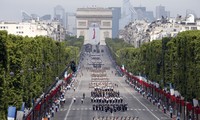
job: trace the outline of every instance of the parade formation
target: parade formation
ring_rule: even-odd
[[[117,74],[110,70],[110,67],[103,67],[99,66],[98,68],[95,66],[88,68],[90,70],[91,74],[91,81],[89,84],[89,88],[91,88],[91,98],[90,98],[92,105],[92,109],[93,111],[102,112],[108,112],[111,114],[117,112],[123,112],[127,111],[128,107],[128,103],[126,103],[123,97],[123,96],[120,95],[120,91],[116,88],[118,88],[118,84],[114,83],[113,84],[107,74],[108,72],[108,71],[115,75],[116,76]],[[95,116],[94,115],[93,120],[139,120],[139,117],[125,116]],[[99,60],[100,58],[100,56],[95,56],[95,60]],[[96,61],[92,60],[94,61],[90,61],[94,64],[96,64],[98,63],[93,63]],[[101,62],[98,64],[102,64]]]
[[[80,62],[76,73],[72,75],[72,78],[67,83],[64,87],[64,94],[61,94],[60,105],[58,109],[53,107],[55,115],[51,115],[50,120],[57,120],[61,119],[68,120],[74,120],[78,119],[87,120],[140,120],[155,119],[159,120],[164,119],[169,120],[167,115],[164,114],[148,101],[143,99],[145,98],[142,95],[146,96],[146,94],[141,95],[137,93],[143,93],[140,89],[136,89],[135,90],[133,86],[129,86],[129,81],[127,81],[127,78],[120,73],[120,69],[117,68],[115,63],[112,60],[110,55],[104,54],[104,52],[107,52],[106,47],[101,46],[104,51],[99,53],[89,52],[84,52],[83,57],[84,59]],[[159,115],[159,118],[156,116]]]
[[[92,109],[95,111],[103,111],[112,113],[113,112],[117,112],[121,111],[122,112],[127,111],[128,105],[129,104],[125,103],[122,96],[120,96],[120,92],[116,90],[118,86],[118,85],[111,82],[108,77],[106,73],[107,70],[110,70],[110,68],[101,68],[92,67],[94,68],[90,68],[91,74],[91,81],[89,84],[90,88],[94,88],[93,89],[91,92],[91,97]],[[99,56],[95,56],[96,61],[97,60],[100,59]]]

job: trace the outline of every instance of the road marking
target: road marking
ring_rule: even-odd
[[[137,113],[139,113],[138,109],[137,111],[136,109]]]
[[[73,103],[73,101],[72,99],[68,110],[65,116],[64,120],[67,120],[68,115]]]
[[[61,109],[58,111],[66,111],[68,109]]]
[[[137,109],[140,111],[141,111],[141,109]]]
[[[72,99],[68,110],[65,116],[64,120],[68,120],[67,119],[68,116],[73,103],[73,99]],[[78,89],[82,80],[81,78],[80,81],[77,87],[77,89]]]
[[[166,117],[161,117],[162,120],[172,120]]]
[[[80,120],[82,120],[82,109],[81,111],[81,115]]]
[[[156,115],[149,110],[147,106],[146,106],[135,97],[127,88],[123,86],[121,82],[118,81],[125,90],[137,100],[141,105],[147,109],[147,111],[148,111],[158,120],[160,120]]]

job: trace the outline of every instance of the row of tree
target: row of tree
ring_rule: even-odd
[[[33,100],[39,97],[42,93],[46,91],[50,85],[54,82],[56,77],[62,72],[68,63],[73,59],[79,57],[73,53],[79,53],[81,47],[83,43],[83,40],[79,40],[75,41],[77,45],[76,47],[71,47],[71,42],[67,41],[63,42],[58,42],[51,39],[51,38],[39,36],[32,38],[13,35],[7,34],[7,31],[0,31],[0,73],[0,120],[6,120],[7,109],[9,105],[17,106],[18,110],[21,106],[22,102],[25,102],[27,107],[31,107]]]
[[[160,84],[162,88],[167,87],[172,84],[174,88],[180,92],[183,97],[184,95],[186,100],[190,101],[194,98],[200,99],[200,59],[200,31],[187,31],[179,33],[176,37],[172,38],[164,38],[161,40],[155,40],[151,42],[143,44],[140,48],[127,47],[130,45],[120,46],[115,40],[107,39],[106,42],[112,53],[118,65],[124,65],[127,70],[132,73],[136,75],[142,75],[146,77],[150,80],[156,82]],[[121,42],[124,40],[120,40]],[[124,45],[125,43],[121,44]]]

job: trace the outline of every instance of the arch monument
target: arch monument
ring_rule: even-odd
[[[111,38],[112,36],[112,10],[107,8],[78,8],[76,12],[76,23],[77,33],[77,37],[82,36],[84,36],[84,44],[88,44],[88,43],[93,45],[97,45],[97,44],[101,45],[105,45],[105,38]]]

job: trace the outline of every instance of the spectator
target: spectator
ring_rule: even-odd
[[[74,96],[73,100],[75,104],[76,101],[76,98]]]
[[[163,112],[166,113],[166,108],[164,104],[163,107]]]
[[[160,102],[157,103],[158,109],[160,109]]]
[[[53,108],[51,112],[52,116],[53,118],[54,116],[54,110]]]
[[[50,120],[51,116],[49,112],[47,118],[48,116],[48,120]]]
[[[170,105],[170,118],[172,118],[173,113],[173,109]]]
[[[180,112],[178,112],[176,120],[180,120]]]

